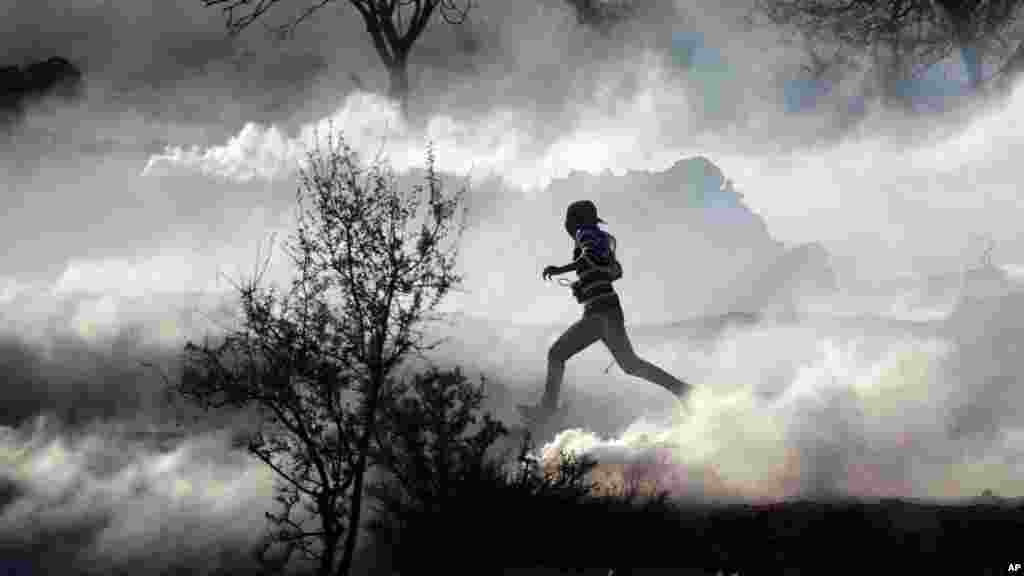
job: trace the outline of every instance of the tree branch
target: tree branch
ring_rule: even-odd
[[[370,34],[372,42],[378,54],[385,66],[389,68],[395,65],[396,58],[381,31],[381,26],[379,22],[372,6],[365,3],[364,0],[350,0],[351,4],[355,7],[362,17],[366,26],[366,30]]]
[[[284,479],[298,491],[310,497],[316,497],[317,493],[305,487],[297,480],[272,461],[269,452],[265,453],[257,450],[250,449],[249,451],[259,459],[270,467],[273,471]]]
[[[401,40],[402,52],[408,53],[416,39],[421,35],[433,13],[438,5],[438,0],[426,0],[421,5],[421,0],[416,0],[416,11],[406,34]]]
[[[222,12],[227,16],[227,26],[231,35],[236,35],[261,17],[272,7],[282,0],[237,0],[203,0],[205,7],[221,7]],[[245,14],[239,17],[234,16],[237,9],[253,5],[252,10]]]

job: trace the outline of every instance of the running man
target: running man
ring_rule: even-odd
[[[519,410],[526,421],[542,427],[557,411],[560,389],[567,360],[598,340],[603,341],[619,366],[626,374],[639,377],[665,388],[678,397],[685,395],[691,387],[653,364],[639,357],[633,349],[624,325],[623,310],[612,283],[622,276],[622,270],[615,256],[615,238],[599,228],[597,223],[606,223],[597,216],[597,208],[592,201],[582,200],[569,204],[565,219],[565,230],[575,241],[572,263],[564,266],[546,266],[541,277],[546,280],[552,276],[575,271],[578,278],[572,285],[574,296],[583,306],[582,318],[569,327],[549,349],[545,390],[541,404],[537,406],[520,405]]]

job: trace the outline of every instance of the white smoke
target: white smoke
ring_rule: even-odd
[[[464,120],[443,114],[432,115],[422,126],[410,126],[401,115],[395,103],[382,96],[363,92],[350,93],[334,113],[315,123],[303,126],[295,136],[286,136],[279,127],[248,124],[225,144],[208,148],[171,146],[162,154],[151,156],[142,174],[160,176],[177,168],[232,180],[283,179],[293,177],[311,143],[321,143],[332,128],[341,130],[349,144],[366,159],[382,153],[399,173],[421,166],[428,141],[438,149],[438,167],[446,172],[477,177],[497,175],[514,187],[536,189],[574,170],[596,172],[607,168],[620,173],[627,169],[663,168],[681,157],[680,149],[657,150],[651,143],[660,141],[667,126],[661,119],[669,116],[677,124],[690,115],[684,101],[674,95],[657,56],[650,54],[636,64],[642,88],[623,102],[613,89],[622,78],[609,77],[591,102],[580,105],[570,123],[576,128],[548,142],[538,138],[540,117],[523,108],[496,109],[479,118]]]
[[[73,436],[59,430],[55,423],[42,416],[23,429],[0,428],[0,481],[16,486],[15,498],[0,510],[0,532],[7,538],[18,537],[28,543],[53,531],[76,526],[93,533],[92,544],[82,552],[81,560],[109,565],[146,559],[147,569],[168,568],[183,558],[208,552],[210,547],[227,542],[251,546],[263,535],[264,513],[272,508],[273,472],[253,459],[229,448],[227,436],[220,434],[182,438],[175,447],[162,450],[125,435],[122,429],[108,427]]]
[[[612,483],[620,487],[632,473],[677,497],[690,499],[779,500],[796,497],[893,497],[938,500],[974,497],[987,487],[1005,495],[1019,495],[1019,483],[1024,477],[1020,449],[1009,442],[1021,432],[1008,426],[991,445],[969,448],[969,443],[950,437],[947,426],[955,383],[947,377],[945,365],[951,350],[949,343],[893,335],[866,337],[821,334],[810,327],[765,327],[724,339],[707,358],[662,364],[674,374],[696,375],[689,411],[667,410],[639,419],[616,435],[602,437],[585,426],[564,430],[540,450],[540,457],[551,463],[560,451],[593,456]]]

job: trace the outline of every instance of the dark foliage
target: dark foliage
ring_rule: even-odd
[[[757,0],[758,11],[775,24],[793,29],[815,42],[834,42],[845,48],[861,51],[878,48],[886,49],[890,53],[892,73],[919,72],[959,50],[965,62],[972,87],[977,87],[991,79],[997,79],[1015,72],[1015,55],[1024,47],[1017,36],[1024,2],[1020,0],[854,0]],[[996,74],[989,78],[981,76],[981,61],[986,58],[995,61]]]
[[[477,415],[484,398],[483,385],[476,387],[469,383],[458,368],[447,372],[432,368],[425,373],[415,375],[411,382],[398,382],[386,397],[377,431],[376,459],[394,478],[394,484],[376,486],[374,492],[386,505],[395,500],[411,502],[426,509],[441,511],[460,494],[459,487],[465,488],[467,481],[481,477],[487,464],[487,452],[496,439],[508,432],[505,426],[485,413],[479,422]]]
[[[82,74],[78,67],[64,58],[53,57],[46,60],[32,63],[24,67],[12,66],[0,66],[0,124],[14,119],[24,112],[26,106],[50,96],[69,100],[80,95]]]
[[[566,0],[573,10],[579,24],[607,34],[614,26],[631,18],[636,15],[636,8],[631,0]]]

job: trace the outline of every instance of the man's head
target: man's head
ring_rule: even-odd
[[[605,222],[598,217],[596,207],[594,203],[588,200],[580,200],[570,204],[567,209],[565,219],[565,227],[566,231],[570,236],[575,237],[576,230],[581,226],[586,225],[594,225]]]

